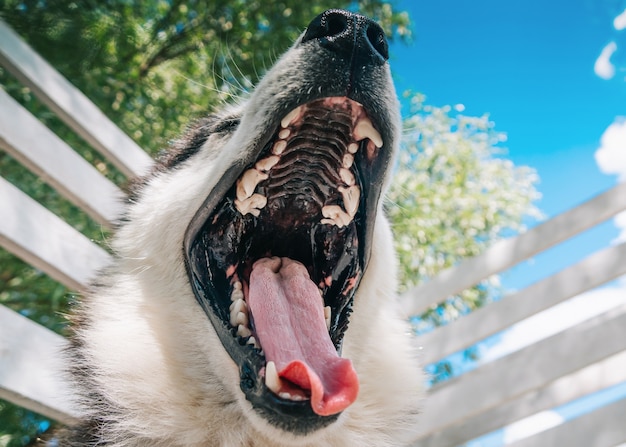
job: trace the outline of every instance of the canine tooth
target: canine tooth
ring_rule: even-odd
[[[345,153],[343,157],[343,167],[348,169],[352,166],[354,161],[354,157],[352,154],[348,153]]]
[[[383,146],[382,138],[378,131],[373,127],[372,123],[370,119],[364,117],[359,120],[355,127],[353,132],[354,138],[358,141],[368,138],[379,148]]]
[[[336,225],[340,228],[345,226],[351,222],[351,218],[340,206],[336,205],[327,205],[322,208],[322,213],[324,217],[329,219],[322,219],[322,223],[332,223]],[[340,191],[342,189],[340,186]]]
[[[287,142],[283,140],[278,140],[274,145],[272,149],[272,153],[276,155],[278,155],[282,154],[285,149],[287,145]]]
[[[280,158],[280,157],[276,155],[272,155],[265,158],[263,159],[258,161],[255,165],[256,170],[263,171],[268,171],[277,164]]]
[[[324,308],[324,314],[327,330],[330,330],[331,318],[332,311],[330,307],[331,306],[327,306],[325,307]]]
[[[353,142],[348,145],[347,149],[350,154],[354,154],[358,151],[359,147],[358,143]]]
[[[278,375],[275,364],[272,360],[266,363],[265,372],[265,383],[268,388],[273,392],[277,394],[281,387],[281,380]]]
[[[342,195],[343,200],[345,209],[351,220],[355,215],[359,205],[360,197],[360,190],[358,186],[354,185],[347,188],[339,187],[339,191]]]
[[[286,128],[284,128],[279,132],[278,137],[281,139],[285,139],[289,136],[291,132],[290,129]]]
[[[301,106],[294,109],[285,116],[281,121],[281,127],[285,128],[289,126],[300,114],[302,108]]]
[[[355,178],[354,176],[349,169],[343,168],[341,168],[339,172],[340,176],[342,180],[346,185],[351,186],[355,184]]]
[[[252,333],[249,328],[245,326],[240,324],[239,326],[238,324],[237,335],[238,335],[244,338],[249,337],[250,337]]]
[[[237,183],[237,199],[242,201],[252,196],[255,190],[257,185],[262,181],[268,179],[268,174],[261,172],[256,169],[248,169],[240,178]]]

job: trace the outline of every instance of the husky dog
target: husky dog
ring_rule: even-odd
[[[72,378],[77,387],[83,420],[59,438],[59,446],[186,446],[273,446],[397,446],[409,444],[415,431],[423,380],[406,323],[397,316],[395,306],[396,269],[390,229],[382,211],[381,197],[389,180],[400,131],[398,105],[389,72],[387,42],[381,27],[364,16],[332,9],[316,17],[288,52],[270,70],[246,102],[203,119],[190,130],[133,193],[124,221],[112,242],[115,261],[98,278],[74,318],[75,333],[70,349]]]

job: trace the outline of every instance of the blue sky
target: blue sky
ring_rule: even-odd
[[[516,165],[527,165],[536,169],[542,182],[537,186],[544,197],[537,204],[548,219],[614,186],[618,180],[626,180],[626,0],[526,0],[522,1],[490,0],[471,1],[466,0],[411,1],[397,1],[398,7],[409,11],[414,25],[414,42],[409,46],[392,44],[391,61],[398,92],[409,89],[425,94],[429,103],[436,106],[463,104],[467,115],[489,114],[498,131],[507,133],[508,156]],[[600,312],[626,301],[626,280],[575,298],[549,314],[537,316],[496,337],[496,346],[484,349],[483,361],[498,357]],[[520,288],[556,272],[619,239],[626,242],[626,217],[624,213],[621,222],[609,221],[569,241],[502,275],[505,287]],[[626,383],[618,387],[541,415],[471,444],[476,447],[499,446],[504,439],[512,439],[556,424],[595,405],[626,395]],[[602,147],[600,164],[595,160]]]
[[[613,21],[626,7],[626,0],[553,0],[549,1],[443,0],[439,1],[400,1],[397,6],[410,12],[413,23],[414,41],[408,46],[393,44],[391,61],[398,91],[410,89],[424,93],[429,103],[437,106],[463,104],[467,115],[488,114],[498,130],[507,133],[508,157],[519,165],[527,165],[536,169],[541,179],[539,189],[543,196],[538,205],[549,218],[613,186],[617,177],[601,173],[594,159],[602,135],[618,116],[626,116],[626,72],[618,70],[613,79],[603,79],[594,72],[594,64],[609,42],[623,40],[622,52],[626,51],[626,31],[614,29]],[[520,287],[562,269],[574,259],[579,259],[608,244],[619,233],[611,221],[537,258],[529,266],[505,277],[513,287]],[[612,56],[619,61],[618,51]]]

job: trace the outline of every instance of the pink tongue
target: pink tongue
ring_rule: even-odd
[[[279,377],[285,381],[282,387],[287,392],[310,395],[311,407],[316,414],[324,416],[339,413],[353,403],[357,396],[359,384],[350,360],[339,357],[329,335],[324,318],[323,301],[317,287],[310,278],[305,266],[288,258],[262,258],[254,264],[250,277],[247,300],[254,322],[255,332],[265,354],[266,359],[275,363]]]

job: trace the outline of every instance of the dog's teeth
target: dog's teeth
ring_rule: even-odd
[[[249,213],[257,217],[258,217],[260,213],[260,209],[264,208],[267,203],[267,198],[260,194],[253,194],[252,196],[244,200],[236,199],[234,203],[238,211],[243,215],[245,215]]]
[[[285,116],[281,121],[281,126],[284,128],[288,127],[292,122],[298,118],[302,110],[302,106],[301,106],[294,109]]]
[[[324,314],[327,330],[331,331],[330,330],[331,320],[332,311],[330,306],[326,306],[325,308],[324,306]]]
[[[286,128],[284,128],[279,132],[278,136],[280,139],[284,139],[288,138],[291,133],[290,129]]]
[[[281,380],[278,375],[275,364],[272,360],[266,363],[265,372],[265,383],[268,388],[269,389],[276,394],[278,394],[280,389],[282,385]]]
[[[306,399],[302,396],[295,394],[293,394],[293,395],[287,392],[281,392],[277,395],[282,398],[287,400],[296,401],[302,401]]]
[[[236,313],[235,321],[236,323],[234,326],[238,327],[239,325],[248,326],[249,322],[248,317],[246,313],[240,311]]]
[[[354,154],[358,151],[359,147],[358,143],[354,143],[354,142],[348,145],[347,149],[350,154]]]
[[[359,120],[354,129],[353,133],[355,140],[360,141],[365,138],[369,138],[375,145],[378,148],[382,147],[383,144],[381,135],[376,130],[369,119],[364,117]]]
[[[256,169],[248,169],[240,178],[237,183],[237,199],[243,201],[248,198],[252,196],[258,184],[262,181],[268,179],[268,174],[261,172]]]
[[[341,228],[349,224],[352,219],[340,206],[336,205],[327,205],[322,208],[322,215],[328,219],[322,219],[320,223],[327,224],[333,224]]]
[[[230,311],[235,313],[236,315],[238,312],[242,312],[246,313],[248,312],[248,308],[246,302],[242,299],[237,299],[237,300],[233,302],[230,306]]]
[[[351,186],[355,184],[355,178],[351,171],[350,170],[345,168],[341,168],[339,172],[342,180],[346,185]]]
[[[240,324],[239,326],[238,324],[237,335],[244,338],[249,337],[250,337],[252,333],[249,328],[245,326]]]
[[[287,142],[283,140],[278,140],[274,145],[272,149],[272,153],[276,155],[278,155],[282,154],[285,149],[287,145]]]
[[[276,155],[272,155],[263,159],[258,161],[255,165],[256,170],[263,171],[268,171],[276,165],[280,159],[280,157]]]
[[[241,299],[242,301],[244,297],[242,290],[240,289],[234,289],[231,295],[231,301],[234,302]]]
[[[246,343],[247,345],[251,345],[254,347],[258,349],[259,347],[259,346],[254,336],[250,336]]]
[[[343,167],[348,169],[352,166],[354,161],[354,157],[352,154],[348,153],[345,153],[343,157]]]
[[[344,204],[345,210],[350,217],[350,221],[354,217],[358,208],[360,199],[360,191],[358,186],[354,185],[347,188],[341,187],[338,188],[342,196]]]
[[[235,291],[239,291],[242,290],[242,283],[239,281],[235,281],[233,284],[233,288]]]

